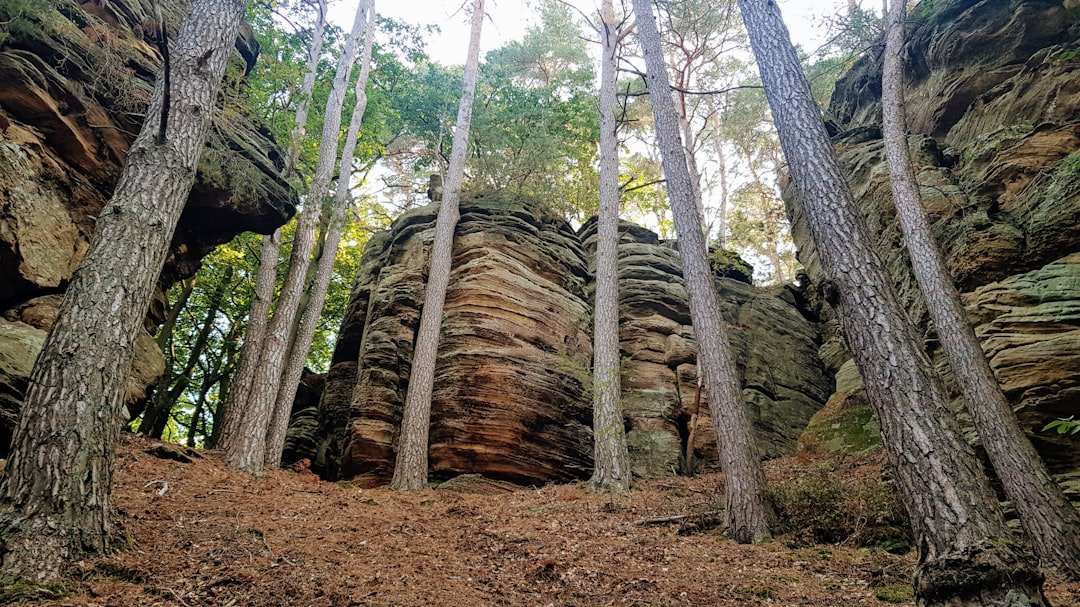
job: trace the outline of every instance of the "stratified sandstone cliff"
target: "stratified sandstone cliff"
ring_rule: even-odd
[[[620,342],[623,355],[623,405],[634,472],[641,476],[662,476],[687,471],[685,458],[692,427],[696,427],[690,460],[695,471],[719,469],[716,440],[708,410],[708,394],[703,394],[697,404],[697,352],[676,242],[661,242],[655,233],[622,221],[619,250]],[[832,384],[816,354],[821,341],[816,324],[805,318],[801,292],[791,285],[756,291],[742,274],[730,273],[738,278],[717,277],[716,284],[728,335],[735,352],[739,375],[760,453],[767,458],[790,454],[804,428],[832,391]],[[595,237],[595,222],[588,222],[580,233],[591,253]]]
[[[916,7],[906,47],[906,88],[913,155],[927,212],[992,366],[1013,404],[1022,423],[1055,472],[1074,470],[1079,462],[1075,441],[1039,432],[1046,421],[1080,412],[1080,267],[1080,108],[1080,8],[1072,1],[941,0]],[[878,235],[879,249],[914,320],[927,328],[925,306],[911,272],[892,204],[880,135],[880,49],[864,57],[838,84],[829,113],[842,132],[834,140],[871,232]],[[837,376],[838,392],[823,413],[830,423],[815,425],[808,442],[839,448],[864,447],[874,440],[864,432],[870,423],[859,395],[859,382],[833,321],[821,357]],[[797,199],[787,193],[800,258],[815,284],[823,279]],[[948,369],[929,327],[927,342],[946,377]],[[828,431],[829,426],[850,432],[848,438]]]
[[[443,479],[468,472],[525,484],[581,478],[590,474],[592,445],[589,367],[591,363],[591,275],[587,252],[595,235],[593,222],[576,233],[562,220],[543,217],[510,200],[476,198],[464,201],[454,249],[454,268],[447,299],[433,401],[430,456],[433,479]],[[301,410],[294,418],[286,461],[309,457],[321,473],[370,485],[388,482],[393,470],[397,437],[417,325],[436,207],[430,206],[406,214],[368,244],[319,407]],[[679,473],[690,429],[696,383],[696,353],[677,251],[648,231],[624,222],[620,254],[620,303],[624,404],[634,469],[638,475],[658,476]],[[718,282],[761,449],[769,457],[791,452],[806,423],[833,389],[817,357],[819,337],[814,324],[802,315],[795,289],[760,294],[746,283],[720,278]],[[698,469],[715,469],[717,455],[705,398],[693,446]]]
[[[130,144],[138,132],[161,59],[145,28],[159,6],[166,18],[171,40],[186,14],[186,3],[176,0],[91,0],[58,4],[56,8],[25,15],[20,31],[0,45],[0,334],[0,454],[8,448],[10,425],[23,393],[29,369],[57,310],[60,294],[88,248],[97,215],[109,199]],[[204,254],[244,230],[271,232],[292,215],[295,194],[278,176],[280,154],[269,132],[233,109],[219,113],[197,181],[178,226],[160,286],[193,274]],[[163,357],[146,332],[138,339],[138,354],[128,394],[129,405],[139,402],[163,367]],[[238,75],[255,60],[259,48],[248,30],[237,39],[238,56],[232,69]]]

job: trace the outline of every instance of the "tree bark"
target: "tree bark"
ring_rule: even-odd
[[[171,50],[171,112],[163,138],[161,134],[164,79],[159,76],[143,128],[131,148],[113,197],[100,214],[91,246],[69,285],[59,314],[33,370],[0,492],[0,538],[5,576],[44,582],[59,579],[70,561],[107,550],[110,545],[110,491],[113,457],[121,426],[124,391],[136,336],[142,328],[149,301],[163,264],[174,229],[193,183],[224,71],[245,7],[239,0],[195,0]]]
[[[1021,428],[992,371],[966,315],[958,292],[932,235],[928,218],[923,208],[908,146],[903,87],[902,57],[906,3],[894,0],[887,31],[882,80],[883,135],[894,201],[915,276],[928,305],[928,310],[984,448],[1042,563],[1051,566],[1074,579],[1080,579],[1080,516],[1050,475],[1041,459]]]
[[[595,272],[596,280],[593,352],[594,356],[593,379],[593,400],[594,470],[590,483],[599,492],[624,493],[629,490],[632,478],[621,406],[618,281],[618,223],[619,219],[618,152],[616,109],[617,50],[620,37],[620,28],[615,16],[612,0],[602,0],[600,32],[602,41],[600,101],[600,183]]]
[[[741,543],[757,543],[769,537],[769,525],[774,514],[765,494],[766,486],[763,468],[755,451],[749,418],[743,400],[731,349],[720,315],[699,214],[694,202],[692,185],[679,135],[679,128],[664,62],[660,49],[660,40],[650,0],[634,0],[633,5],[647,69],[647,79],[673,218],[679,240],[679,250],[689,297],[691,317],[699,350],[699,359],[704,377],[725,480],[726,515],[725,524],[730,537]]]
[[[945,394],[913,324],[907,319],[885,269],[861,223],[855,201],[839,167],[821,117],[774,0],[738,0],[781,141],[827,280],[823,288],[826,299],[835,307],[849,347],[865,383],[867,394],[880,426],[883,442],[911,521],[920,554],[914,582],[920,606],[990,605],[1015,606],[1047,605],[1041,590],[1042,578],[1031,556],[1013,543],[994,494],[972,450],[960,436],[957,424],[947,407]]]
[[[240,386],[234,386],[232,392],[244,400],[230,400],[227,415],[238,418],[238,430],[228,436],[228,442],[222,437],[227,463],[233,468],[257,474],[266,466],[266,439],[292,338],[292,332],[300,301],[307,289],[306,278],[327,189],[337,162],[337,147],[342,108],[352,68],[358,49],[360,36],[366,24],[366,14],[358,6],[353,26],[337,65],[337,70],[325,112],[318,164],[294,236],[288,270],[275,311],[267,329],[253,381],[245,394],[238,394]]]
[[[243,404],[250,393],[264,348],[267,328],[271,314],[280,250],[280,229],[272,234],[263,237],[253,301],[236,374],[228,383],[230,390],[226,391],[226,397],[219,406],[226,410],[217,415],[222,420],[220,427],[215,423],[214,444],[220,442],[223,448],[231,449],[240,442],[242,420],[248,408]],[[295,170],[304,137],[323,43],[325,36],[326,0],[319,0],[315,25],[306,70],[302,84],[285,164],[281,173],[284,178],[289,179]],[[235,410],[234,414],[228,415],[228,410]]]
[[[368,12],[364,46],[361,61],[361,70],[355,86],[356,101],[340,162],[339,177],[331,214],[324,232],[312,287],[295,335],[280,388],[277,395],[271,424],[267,434],[265,466],[279,466],[285,443],[288,426],[297,390],[320,317],[334,271],[334,266],[349,201],[349,188],[353,173],[353,162],[360,129],[367,105],[366,85],[370,74],[372,45],[374,36],[375,14],[372,0],[361,1],[361,8]]]
[[[220,416],[221,422],[215,430],[215,443],[228,450],[239,443],[245,411],[244,402],[251,389],[261,356],[271,310],[277,274],[277,263],[280,250],[280,229],[262,239],[259,267],[254,290],[254,296],[236,372],[229,382],[223,402],[224,410]],[[236,410],[233,414],[227,413]]]
[[[473,0],[470,41],[464,73],[464,81],[452,146],[450,165],[436,222],[435,237],[432,247],[430,268],[404,409],[397,458],[390,488],[397,490],[419,490],[427,486],[428,462],[428,443],[432,393],[443,311],[451,267],[454,234],[459,217],[458,203],[463,180],[472,110],[478,73],[480,35],[484,14],[484,0]]]

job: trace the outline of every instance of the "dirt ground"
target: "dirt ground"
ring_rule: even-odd
[[[718,476],[642,480],[628,496],[613,499],[589,493],[580,485],[562,485],[495,493],[503,488],[481,482],[461,482],[457,488],[490,493],[478,494],[444,489],[410,493],[355,488],[346,483],[327,483],[306,472],[277,471],[258,478],[228,470],[213,451],[190,463],[162,460],[145,452],[157,443],[127,437],[117,459],[114,498],[121,532],[130,540],[127,549],[99,561],[82,563],[72,592],[60,598],[36,597],[30,604],[56,606],[224,607],[261,606],[343,607],[354,606],[583,606],[770,605],[826,607],[887,604],[874,594],[903,606],[915,557],[841,545],[792,548],[783,537],[760,546],[743,546],[724,539],[717,530],[680,534],[683,522],[643,524],[643,520],[713,510],[723,502]],[[1054,605],[1080,607],[1080,585],[1050,581],[1046,588]],[[808,463],[789,458],[768,463],[770,480],[798,474]],[[876,474],[873,465],[860,464],[859,470]]]

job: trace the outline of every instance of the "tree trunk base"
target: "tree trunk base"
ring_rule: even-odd
[[[920,563],[916,570],[914,582],[917,604],[922,607],[1050,607],[1042,591],[1043,575],[1033,564],[1037,562],[1034,556],[1003,539],[995,542],[985,542]]]
[[[56,582],[62,579],[65,573],[65,567],[87,552],[83,547],[83,537],[74,537],[68,532],[70,524],[66,525],[55,517],[20,517],[9,511],[0,516],[0,551],[3,561],[3,583],[23,581],[45,584]]]

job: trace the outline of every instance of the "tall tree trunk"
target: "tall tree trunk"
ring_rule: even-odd
[[[464,73],[464,82],[453,140],[450,163],[442,200],[436,222],[435,237],[431,252],[431,262],[404,410],[397,456],[391,487],[396,490],[419,490],[427,486],[429,426],[435,369],[443,311],[451,267],[454,234],[459,217],[458,203],[463,180],[472,110],[478,73],[480,35],[484,16],[484,0],[473,0],[470,41]]]
[[[318,71],[318,66],[321,56],[325,33],[327,10],[327,0],[318,0],[316,8],[317,12],[315,25],[313,27],[313,37],[306,66],[306,70],[299,95],[299,101],[295,115],[293,129],[290,134],[290,142],[285,164],[281,175],[287,179],[291,177],[296,168],[306,134],[306,130],[314,86]]]
[[[894,0],[887,31],[882,80],[883,133],[895,204],[916,279],[927,302],[929,313],[966,402],[977,432],[1009,499],[1018,512],[1022,524],[1042,561],[1075,579],[1080,579],[1080,516],[1050,475],[1038,454],[1022,430],[992,371],[965,313],[962,302],[931,233],[929,221],[922,205],[908,146],[904,100],[902,56],[906,2]]]
[[[160,439],[161,431],[156,431],[157,426],[164,428],[171,406],[171,402],[168,396],[169,388],[181,374],[173,371],[177,362],[171,348],[169,347],[177,319],[187,303],[194,289],[195,283],[194,277],[181,281],[181,290],[176,301],[168,310],[165,321],[159,329],[156,343],[166,357],[166,370],[157,381],[149,403],[143,414],[138,433]]]
[[[218,392],[217,404],[212,411],[211,427],[204,446],[208,449],[216,449],[220,437],[221,428],[226,412],[226,398],[229,392],[230,380],[233,376],[235,360],[237,356],[236,344],[240,326],[235,322],[224,339],[224,346],[219,363],[217,374]]]
[[[248,409],[242,404],[250,393],[265,345],[266,334],[271,312],[277,275],[277,267],[280,254],[280,230],[275,230],[273,234],[264,236],[261,245],[259,268],[254,293],[254,298],[240,355],[240,360],[235,376],[227,384],[231,389],[219,406],[226,410],[217,412],[221,422],[214,427],[214,443],[220,442],[224,448],[238,443],[244,414]],[[282,170],[282,176],[287,179],[291,177],[296,168],[305,134],[318,67],[325,35],[327,0],[319,0],[308,60],[295,115],[285,165]],[[228,415],[228,409],[236,409],[236,414]]]
[[[594,446],[594,471],[590,482],[594,489],[602,492],[623,493],[629,490],[632,478],[621,407],[618,281],[618,223],[619,219],[618,152],[616,109],[617,49],[621,35],[612,0],[602,0],[600,35],[602,42],[600,96],[600,186],[595,268],[596,284],[594,311],[593,424]]]
[[[361,125],[367,106],[366,86],[370,73],[372,47],[374,35],[375,13],[372,0],[367,0],[360,5],[368,14],[360,74],[355,85],[356,102],[341,157],[338,182],[330,216],[322,240],[312,287],[295,334],[282,381],[276,399],[273,417],[267,434],[265,466],[278,466],[284,449],[289,420],[296,394],[333,274],[335,261],[345,220],[345,212],[348,206],[350,182],[353,175],[353,162]]]
[[[156,439],[161,439],[175,404],[186,390],[196,367],[205,350],[229,282],[233,276],[231,267],[216,287],[211,297],[209,306],[195,341],[188,351],[188,356],[183,368],[179,372],[170,375],[170,380],[160,392],[155,391],[154,397],[140,428],[140,433]]]
[[[266,438],[284,369],[284,362],[290,348],[292,333],[300,301],[307,289],[306,278],[322,210],[322,203],[327,197],[327,191],[337,160],[337,148],[343,102],[359,44],[359,38],[366,24],[366,14],[360,5],[355,15],[353,27],[337,65],[337,70],[325,111],[319,159],[294,236],[288,270],[274,314],[268,326],[254,379],[243,400],[230,399],[227,414],[231,417],[240,417],[238,432],[229,435],[228,443],[222,436],[227,462],[231,467],[253,473],[260,473],[265,466]],[[238,393],[238,386],[234,386],[232,393]]]
[[[277,263],[280,250],[280,229],[262,239],[259,267],[254,290],[254,294],[237,370],[229,382],[222,404],[225,411],[219,412],[220,424],[215,425],[215,442],[226,448],[239,442],[245,409],[243,404],[251,389],[261,356],[271,309],[277,275]],[[237,413],[233,415],[226,413],[235,407],[229,405],[236,405]]]
[[[193,183],[224,71],[245,7],[239,0],[195,0],[171,51],[171,109],[167,123],[162,113],[165,79],[159,77],[143,127],[129,151],[126,164],[111,200],[99,215],[92,244],[68,288],[57,319],[49,333],[32,374],[0,492],[0,538],[4,576],[40,581],[58,580],[71,560],[106,551],[110,544],[110,495],[113,457],[121,426],[124,390],[133,355],[133,343],[142,326],[173,232]]]
[[[757,543],[770,536],[769,527],[773,514],[765,494],[766,487],[763,469],[757,455],[730,346],[721,318],[707,254],[701,219],[694,202],[692,185],[679,135],[679,128],[664,61],[660,49],[660,38],[649,0],[633,0],[640,40],[646,63],[648,85],[667,185],[689,299],[691,317],[699,351],[700,372],[704,373],[710,408],[725,479],[725,524],[731,537],[741,543]]]
[[[216,380],[208,373],[203,376],[198,396],[195,402],[190,424],[189,425],[186,440],[187,446],[193,448],[197,445],[195,440],[198,430],[199,423],[203,416],[206,404],[207,396]]]
[[[1013,544],[995,496],[973,452],[961,437],[956,422],[947,407],[946,396],[915,329],[904,312],[882,262],[863,227],[855,201],[839,167],[822,120],[776,4],[771,0],[738,0],[784,152],[827,279],[823,288],[826,299],[835,307],[851,352],[862,376],[919,548],[915,587],[920,606],[962,606],[975,605],[1028,606],[1047,605],[1041,589],[1042,578],[1031,556]]]

